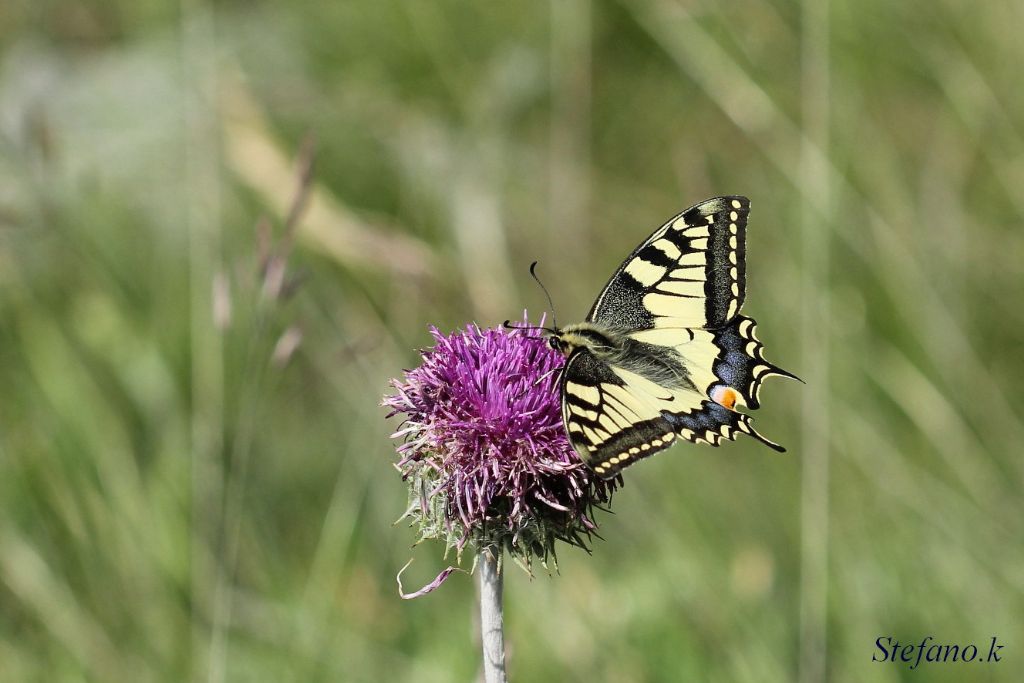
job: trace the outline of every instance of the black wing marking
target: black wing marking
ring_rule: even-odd
[[[738,315],[745,296],[745,235],[750,200],[740,196],[726,196],[708,200],[688,209],[670,220],[634,250],[610,279],[588,315],[587,321],[636,330],[659,328],[718,329]]]
[[[800,381],[798,377],[765,360],[763,354],[763,345],[756,336],[756,322],[751,318],[744,316],[738,316],[726,326],[715,332],[714,343],[718,350],[718,354],[713,363],[713,373],[725,385],[739,392],[742,398],[739,402],[751,409],[757,409],[759,405],[758,395],[761,384],[766,377],[773,375],[788,377]],[[715,387],[710,387],[709,395],[715,394]]]

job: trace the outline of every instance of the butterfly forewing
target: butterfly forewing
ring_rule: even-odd
[[[713,329],[724,325],[738,313],[745,295],[745,238],[749,201],[745,197],[732,196],[711,199],[686,210],[669,221],[642,243],[624,262],[612,277],[592,308],[587,321],[640,330],[659,328],[700,328]]]

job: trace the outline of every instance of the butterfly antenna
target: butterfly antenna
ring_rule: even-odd
[[[546,288],[536,273],[536,267],[538,264],[538,260],[531,263],[529,270],[531,275],[545,294],[550,309],[552,313],[552,326],[555,330],[559,329],[557,323],[557,317],[551,296]]]
[[[528,325],[521,325],[513,323],[507,319],[502,323],[502,327],[509,330],[524,331],[535,331],[551,333],[553,331],[548,328]],[[544,339],[544,336],[531,336],[526,338],[539,339]]]

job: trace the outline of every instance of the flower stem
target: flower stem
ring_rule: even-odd
[[[505,668],[505,652],[504,647],[502,593],[503,587],[503,572],[500,553],[500,549],[492,547],[481,550],[479,557],[480,579],[481,633],[483,656],[484,679],[486,683],[507,683]]]

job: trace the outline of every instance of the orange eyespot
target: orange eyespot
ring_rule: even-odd
[[[732,388],[722,385],[716,385],[710,393],[711,399],[717,403],[730,410],[734,410],[738,397],[737,392]]]

